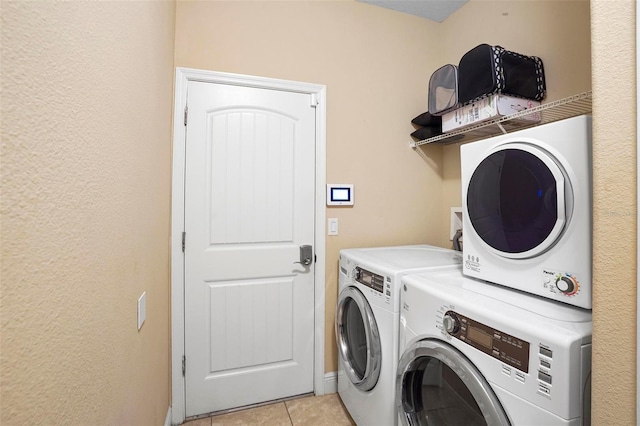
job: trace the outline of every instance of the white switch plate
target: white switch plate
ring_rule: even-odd
[[[450,231],[450,240],[452,241],[454,236],[458,229],[463,229],[462,211],[462,207],[451,207]]]
[[[138,305],[137,313],[138,313],[137,317],[138,321],[138,330],[140,330],[146,318],[146,292],[143,292],[141,296],[139,297],[137,307]]]
[[[329,236],[338,235],[338,218],[328,218],[328,234]]]

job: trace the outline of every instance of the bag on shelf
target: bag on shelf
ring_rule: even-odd
[[[463,55],[458,66],[458,94],[459,102],[464,105],[492,94],[501,94],[539,101],[545,98],[546,86],[542,61],[539,57],[527,56],[507,50],[500,46],[493,46],[486,44],[480,44]]]
[[[442,129],[435,127],[423,127],[418,129],[411,133],[411,136],[414,140],[419,141],[431,138],[442,134]]]
[[[430,138],[442,134],[442,117],[434,115],[428,112],[426,112],[417,116],[411,121],[414,125],[420,127],[411,133],[412,138],[418,141]]]
[[[460,105],[458,99],[458,66],[447,64],[436,70],[431,76],[429,81],[428,96],[428,110],[432,115],[440,116],[454,109]]]

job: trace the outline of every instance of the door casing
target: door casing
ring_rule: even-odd
[[[310,94],[316,103],[316,133],[315,156],[316,160],[315,189],[315,252],[317,256],[314,278],[314,393],[322,396],[325,392],[324,372],[325,308],[325,201],[326,175],[326,87],[321,85],[252,76],[176,67],[174,103],[172,181],[171,258],[171,419],[173,424],[181,424],[185,419],[185,379],[182,373],[182,361],[185,354],[184,311],[184,257],[182,249],[182,233],[184,229],[185,140],[185,107],[187,103],[187,86],[189,81],[195,81],[279,90]]]

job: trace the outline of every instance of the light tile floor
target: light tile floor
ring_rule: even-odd
[[[244,410],[188,421],[182,425],[186,426],[276,426],[354,426],[355,424],[344,407],[337,393],[333,393],[322,396],[308,396]]]

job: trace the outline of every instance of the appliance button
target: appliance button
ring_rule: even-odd
[[[540,383],[538,389],[537,393],[541,395],[545,396],[549,398],[550,396],[551,390],[547,387],[541,384]]]
[[[545,382],[549,384],[552,384],[552,376],[548,374],[541,371],[538,371],[538,379]]]
[[[541,346],[539,349],[539,353],[549,358],[552,358],[552,355],[553,353],[551,349],[547,348]]]
[[[504,365],[502,365],[502,370],[503,374],[506,374],[507,376],[511,376],[511,371],[512,371],[511,367]]]

